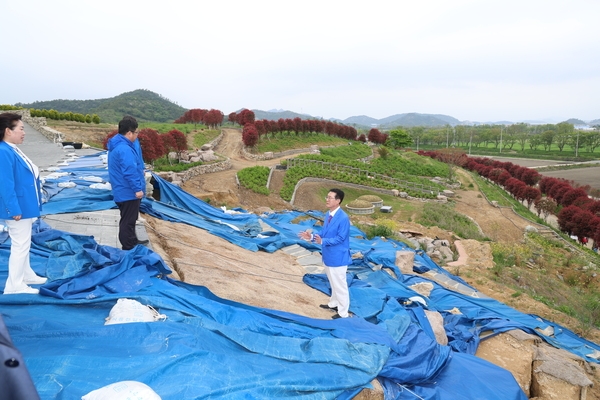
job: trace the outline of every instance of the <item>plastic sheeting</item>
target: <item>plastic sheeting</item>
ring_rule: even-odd
[[[32,252],[32,266],[40,275],[51,271],[55,278],[41,288],[42,296],[20,295],[0,296],[0,309],[15,345],[22,352],[33,380],[42,399],[71,399],[116,381],[133,380],[145,383],[164,399],[223,398],[350,398],[377,377],[385,383],[388,398],[402,398],[407,393],[422,391],[437,393],[446,383],[447,397],[452,393],[451,380],[440,382],[439,377],[451,362],[466,382],[485,371],[481,384],[461,388],[461,393],[470,399],[498,385],[496,399],[525,399],[524,395],[506,371],[469,355],[454,357],[449,347],[437,345],[413,323],[408,312],[392,298],[383,303],[377,324],[358,317],[342,320],[317,320],[279,311],[257,308],[217,298],[205,288],[186,284],[168,279],[169,268],[150,250],[139,245],[130,252],[98,245],[89,237],[49,229],[39,221]],[[103,325],[116,299],[125,297],[151,306],[168,318],[164,322]],[[0,246],[0,280],[5,281],[9,242]]]
[[[51,277],[41,290],[42,296],[20,295],[0,296],[0,309],[14,342],[23,354],[42,399],[71,399],[121,379],[145,382],[164,399],[221,398],[350,398],[376,378],[383,384],[386,399],[434,398],[439,399],[526,399],[510,373],[472,355],[479,344],[479,333],[484,329],[498,333],[515,327],[536,334],[557,347],[565,348],[594,363],[598,345],[585,341],[564,328],[537,317],[520,313],[494,300],[470,296],[446,289],[434,281],[430,297],[421,297],[424,304],[409,300],[420,295],[409,288],[412,284],[429,280],[422,275],[403,276],[394,264],[396,250],[410,250],[403,243],[377,238],[368,241],[356,227],[351,229],[351,251],[355,259],[348,271],[352,312],[358,317],[341,320],[317,320],[274,310],[262,309],[218,298],[205,288],[170,280],[168,268],[156,254],[140,246],[128,252],[96,244],[93,238],[56,231],[38,222],[33,240],[32,266],[39,274]],[[246,213],[233,215],[214,208],[154,175],[162,201],[143,200],[142,211],[157,217],[197,226],[251,251],[272,251],[291,244],[298,244],[317,252],[321,246],[297,239],[298,231],[314,227],[324,214],[317,212],[288,212],[258,216]],[[84,168],[68,167],[69,175],[45,183],[48,202],[44,205],[45,213],[88,211],[115,207],[111,197],[91,198],[87,176],[94,175],[106,179],[100,162],[88,159]],[[104,320],[118,298],[131,298],[151,306],[167,317],[167,321],[104,326]],[[451,282],[476,294],[476,290],[444,270],[421,252],[415,253],[415,271],[435,273],[438,281]],[[444,317],[449,346],[437,345],[422,309],[439,310]],[[325,275],[306,275],[303,280],[315,289],[330,293]],[[0,286],[6,281],[9,241],[0,246]],[[60,181],[77,181],[76,188],[57,188]],[[548,338],[539,331],[553,326],[555,334]],[[458,316],[447,311],[456,307],[463,312]]]

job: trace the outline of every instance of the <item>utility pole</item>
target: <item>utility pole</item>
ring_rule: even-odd
[[[577,159],[578,156],[579,139],[579,130],[577,130],[577,137],[576,144],[575,155]]]

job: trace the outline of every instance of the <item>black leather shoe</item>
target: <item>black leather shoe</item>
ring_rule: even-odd
[[[338,314],[334,314],[332,317],[332,319],[338,319],[343,318]]]
[[[149,240],[145,239],[147,240],[139,240],[138,239],[137,244],[142,245],[144,245],[149,244]]]
[[[336,307],[331,307],[327,305],[329,304],[322,304],[320,305],[319,306],[319,307],[324,309],[329,310],[337,311],[339,309]]]

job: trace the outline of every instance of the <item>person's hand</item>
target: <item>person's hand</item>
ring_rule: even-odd
[[[17,221],[21,220],[22,216],[23,215],[16,215],[12,217],[13,219],[13,220]]]
[[[142,199],[144,194],[143,191],[139,191],[135,193],[137,199]]]
[[[319,236],[321,235],[315,234],[313,238],[315,243],[320,244],[322,244],[322,238]]]
[[[298,235],[299,237],[305,240],[310,241],[311,237],[311,233],[308,231],[300,231]]]

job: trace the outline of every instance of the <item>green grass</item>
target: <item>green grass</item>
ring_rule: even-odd
[[[512,207],[515,212],[526,219],[536,222],[540,224],[547,225],[545,221],[537,216],[537,214],[530,210],[518,201],[510,196],[506,191],[499,186],[491,183],[485,180],[475,173],[471,173],[471,175],[478,185],[481,192],[483,192],[489,201],[496,201],[500,207]],[[531,210],[534,210],[533,205]]]
[[[475,223],[470,219],[462,214],[456,212],[451,204],[426,203],[420,216],[417,222],[425,226],[436,226],[444,230],[450,231],[464,239],[488,240],[480,231]]]
[[[169,123],[147,122],[139,123],[138,130],[147,128],[155,130],[161,133],[166,133],[172,130],[178,130],[184,134],[188,134],[196,130],[203,129],[207,128],[203,125],[199,124],[196,128],[194,124],[179,124]]]
[[[215,139],[220,134],[220,130],[202,129],[194,134],[193,139],[194,147],[199,148]]]
[[[486,196],[489,201],[494,201],[498,202],[498,205],[502,207],[507,207],[512,206],[512,202],[509,198],[510,196],[502,189],[496,185],[489,182],[485,180],[475,173],[470,173],[482,193]]]
[[[384,205],[393,207],[391,213],[383,213],[378,210],[371,214],[366,215],[374,221],[382,219],[407,220],[411,220],[413,216],[421,213],[424,203],[420,203],[407,201],[400,198],[365,189],[361,189],[346,187],[342,187],[345,195],[342,205],[345,210],[345,205],[364,195],[376,195],[382,199]],[[325,198],[331,188],[336,187],[336,184],[324,184],[318,191],[319,198],[323,199],[323,209],[325,209]]]
[[[315,134],[308,136],[290,136],[278,137],[274,139],[262,137],[254,150],[259,153],[270,152],[280,152],[288,150],[304,148],[308,148],[312,145],[325,146],[338,146],[348,144],[348,140],[336,137],[319,134],[320,135]]]
[[[350,145],[346,146],[339,146],[332,148],[325,148],[321,149],[321,154],[333,157],[340,157],[350,159],[360,159],[365,158],[373,154],[371,147],[360,142],[350,142]]]
[[[512,288],[521,293],[526,293],[535,300],[575,318],[579,321],[579,329],[584,334],[594,327],[600,327],[600,294],[596,286],[594,277],[598,272],[598,265],[600,260],[597,256],[594,263],[590,265],[589,258],[571,252],[559,241],[547,238],[539,234],[528,233],[522,243],[508,244],[492,243],[492,254],[495,265],[490,271],[495,275],[494,280]]]

